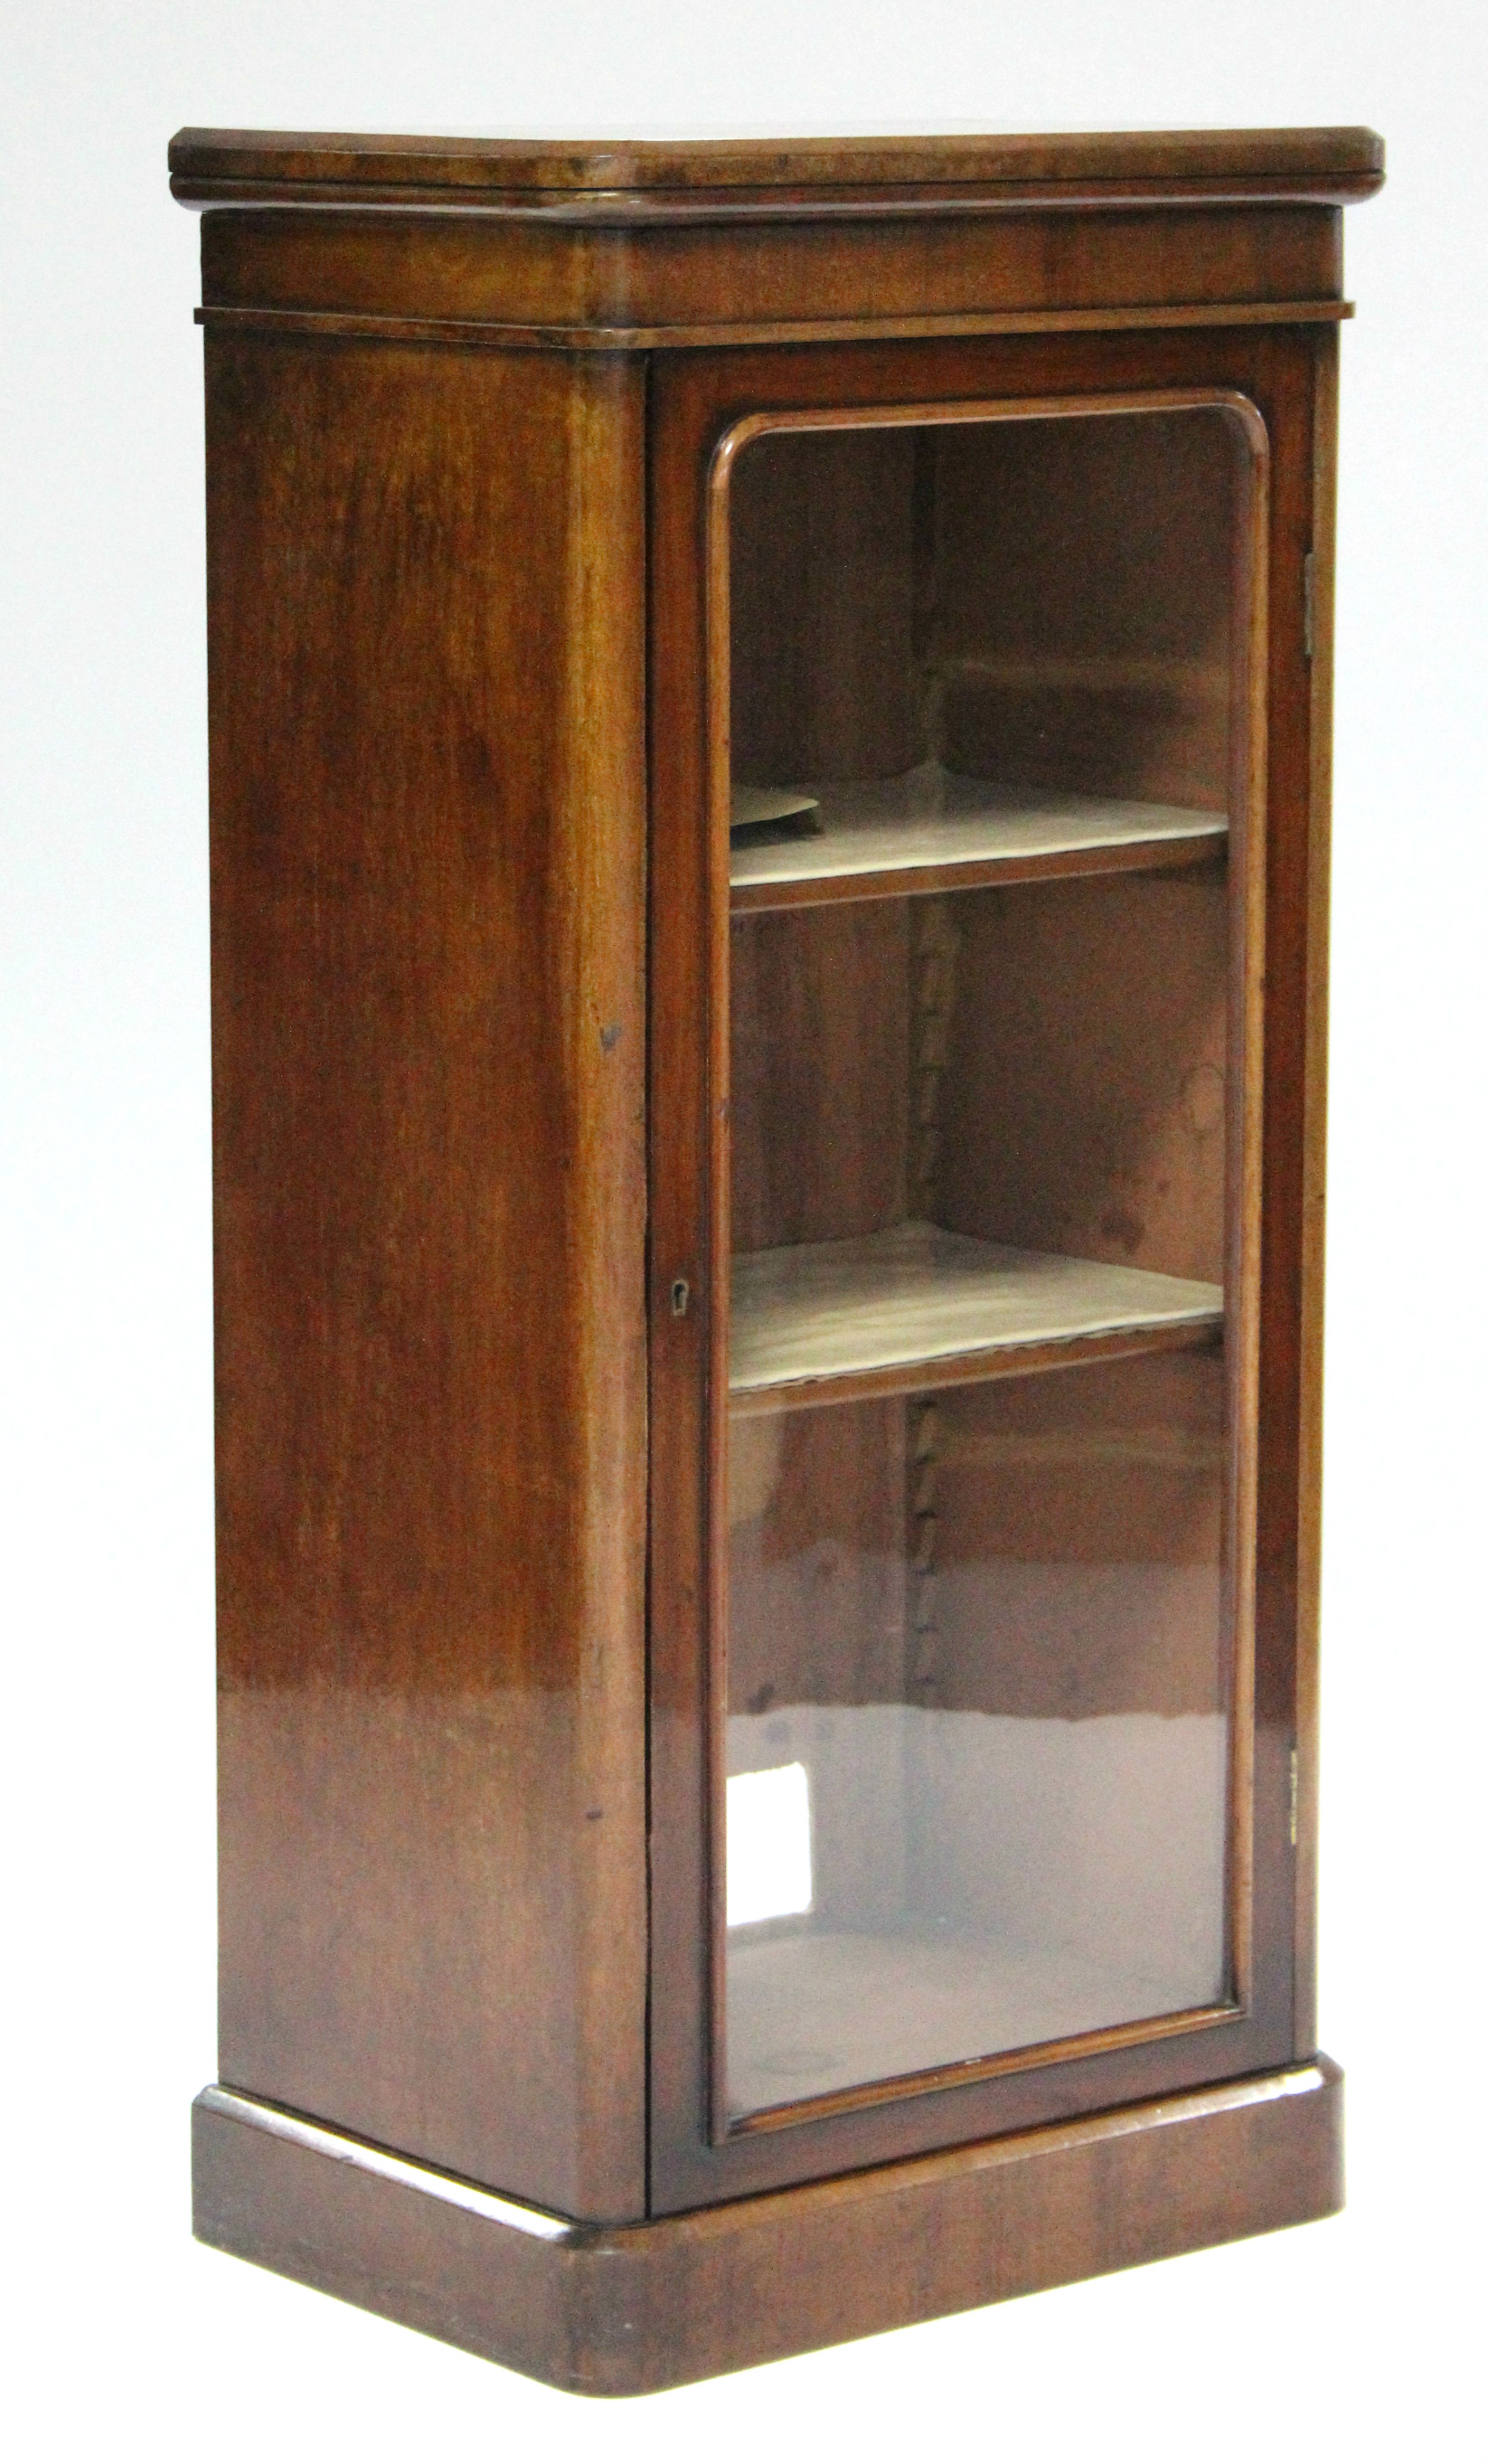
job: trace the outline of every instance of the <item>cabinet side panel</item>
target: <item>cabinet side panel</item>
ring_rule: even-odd
[[[222,2079],[458,2173],[578,2215],[621,2218],[644,2208],[644,574],[642,378],[616,362],[214,338],[208,344],[221,1784]]]

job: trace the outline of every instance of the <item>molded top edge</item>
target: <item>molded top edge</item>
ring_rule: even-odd
[[[519,210],[631,209],[641,214],[750,204],[758,211],[905,205],[965,204],[1136,196],[1178,202],[1218,194],[1340,203],[1372,194],[1384,181],[1384,142],[1368,128],[1235,131],[609,141],[319,134],[186,128],[171,140],[169,161],[174,191],[186,203],[399,203]]]

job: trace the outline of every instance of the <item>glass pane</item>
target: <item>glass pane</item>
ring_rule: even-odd
[[[747,1418],[733,1426],[730,1488],[730,1915],[727,2035],[730,2106],[738,2112],[1213,2002],[1223,1994],[1227,1725],[1219,1621],[1222,1367],[1213,1354],[1171,1354],[869,1402]],[[736,1880],[732,1834],[768,1774],[777,1790],[767,1838],[746,1833]]]
[[[1226,1999],[1229,1705],[1226,1317],[1228,821],[1241,463],[1228,423],[1213,412],[766,437],[742,454],[733,487],[732,1293],[728,1490],[726,2069],[732,2116],[1214,2004]]]

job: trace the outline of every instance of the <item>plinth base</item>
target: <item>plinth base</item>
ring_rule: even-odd
[[[584,2226],[522,2206],[232,2092],[210,2086],[193,2105],[194,2225],[201,2240],[565,2389],[598,2395],[646,2392],[1335,2212],[1342,2203],[1342,2072],[1323,2057],[1307,2065],[686,2214],[621,2227]]]

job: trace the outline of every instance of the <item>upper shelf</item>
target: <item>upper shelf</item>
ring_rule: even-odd
[[[735,1415],[905,1392],[1145,1350],[1189,1345],[1214,1336],[1224,1324],[1220,1287],[1138,1269],[1001,1246],[913,1221],[870,1237],[737,1255],[733,1262],[730,1397]]]
[[[778,842],[731,846],[731,906],[735,912],[1023,882],[1055,876],[1211,861],[1221,851],[1229,823],[1222,812],[1006,785],[956,776],[932,761],[892,780],[817,783],[800,790],[799,802],[815,799],[821,828],[806,836],[784,823]]]

